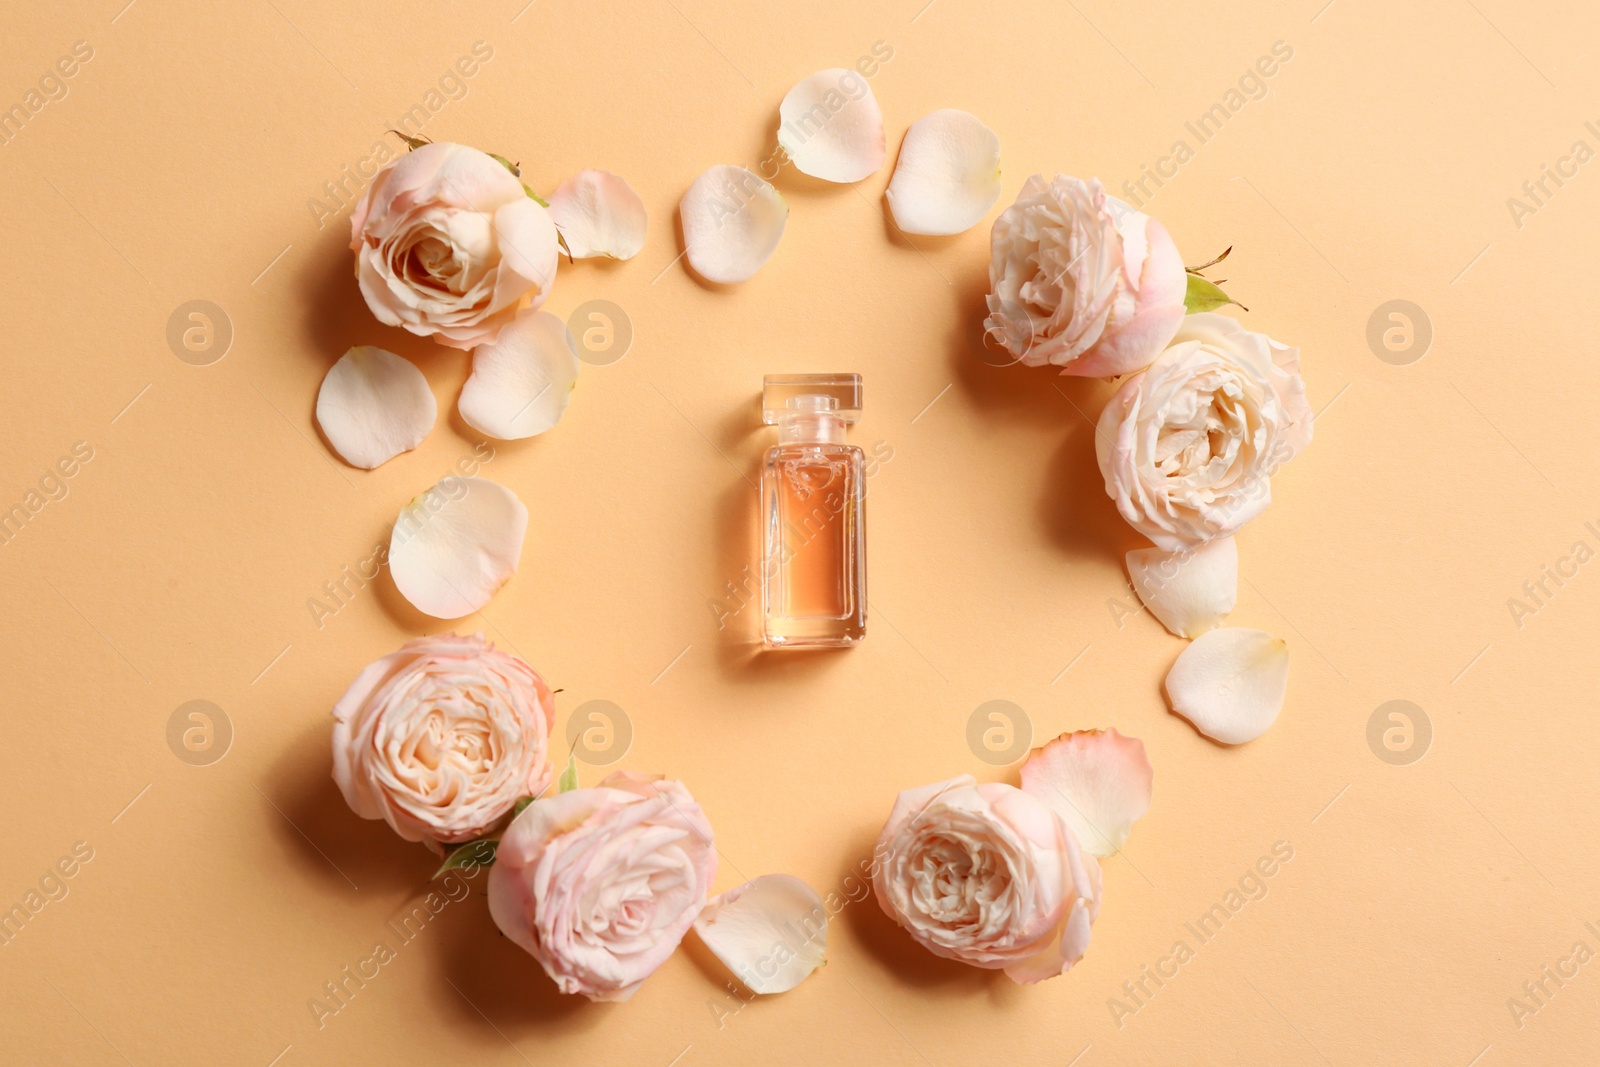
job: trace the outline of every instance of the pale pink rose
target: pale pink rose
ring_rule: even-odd
[[[1227,315],[1207,313],[1187,316],[1174,341],[1145,372],[1126,380],[1101,414],[1096,435],[1096,452],[1107,490],[1125,520],[1165,551],[1177,552],[1232,534],[1271,503],[1270,475],[1311,442],[1313,417],[1300,373],[1299,350],[1249,330]]]
[[[977,784],[969,774],[948,781],[902,792],[879,839],[873,885],[880,906],[930,952],[983,968],[1002,969],[1017,983],[1034,983],[1065,972],[1081,959],[1088,945],[1101,894],[1099,862],[1083,852],[1072,830],[1052,806],[1020,789],[1003,783]]]
[[[711,828],[700,806],[680,782],[618,771],[593,788],[572,790],[536,801],[523,810],[501,837],[487,887],[490,912],[501,932],[536,958],[563,993],[580,993],[596,1001],[624,1001],[670,956],[706,903],[717,862]]]
[[[415,639],[365,668],[334,707],[333,776],[353,812],[366,819],[384,819],[404,839],[440,846],[481,838],[505,818],[518,798],[542,793],[553,776],[548,747],[554,716],[553,695],[543,679],[520,658],[495,650],[480,634],[467,637],[450,634]]]
[[[1115,376],[1144,368],[1164,349],[1185,314],[1186,272],[1176,246],[1161,223],[1104,192],[1098,179],[1084,180],[1058,175],[1049,181],[1036,174],[1026,181],[1016,201],[1000,215],[992,227],[987,333],[1028,366],[1058,365],[1066,375]]]
[[[430,143],[405,154],[379,172],[352,213],[352,243],[360,289],[378,320],[465,350],[492,341],[522,306],[537,307],[546,299],[554,280],[559,252],[557,231],[548,211],[529,196],[518,177],[486,153],[458,144]]]

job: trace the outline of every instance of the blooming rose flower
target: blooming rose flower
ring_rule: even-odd
[[[469,637],[450,634],[415,639],[365,668],[334,707],[333,775],[351,809],[365,819],[384,819],[402,838],[439,845],[478,839],[506,816],[518,798],[542,792],[554,773],[547,754],[554,715],[553,695],[541,677],[520,658],[495,650],[480,634]]]
[[[559,251],[557,230],[547,210],[528,195],[519,178],[489,155],[467,146],[433,142],[414,149],[380,171],[352,213],[352,244],[360,287],[370,309],[380,321],[464,350],[492,341],[523,305],[537,307],[547,296],[554,279]]]
[[[984,968],[1003,969],[1017,983],[1033,983],[1066,972],[1085,952],[1102,891],[1098,861],[1084,854],[1073,832],[1054,808],[1019,788],[1000,783],[976,784],[972,776],[966,776],[900,793],[875,851],[881,857],[872,882],[880,906],[930,952]]]
[[[1125,520],[1166,551],[1178,551],[1232,534],[1271,503],[1269,475],[1311,442],[1313,417],[1299,371],[1299,352],[1260,333],[1250,331],[1228,316],[1209,313],[1189,315],[1172,343],[1145,372],[1127,380],[1101,414],[1096,435],[1097,456],[1107,489]]]
[[[536,801],[523,810],[501,837],[488,885],[489,910],[501,931],[538,960],[563,993],[581,993],[593,1000],[624,1001],[670,956],[706,903],[717,862],[711,828],[700,806],[680,782],[618,771],[593,788],[573,790]]]
[[[1146,367],[1168,344],[1185,313],[1186,272],[1176,246],[1160,222],[1105,193],[1099,183],[1059,175],[1047,182],[1040,174],[1028,178],[1014,204],[1004,210],[992,227],[988,331],[1027,366],[1057,365],[1070,375],[1115,376]]]

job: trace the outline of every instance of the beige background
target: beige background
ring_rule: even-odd
[[[1589,164],[1517,226],[1506,201],[1583,139],[1600,150],[1592,7],[1485,0],[1000,4],[969,0],[720,6],[707,0],[363,5],[98,0],[71,8],[9,2],[0,39],[0,101],[9,106],[83,40],[95,54],[0,153],[7,330],[0,506],[10,509],[80,440],[95,455],[0,553],[7,730],[0,905],[19,903],[80,840],[94,855],[0,954],[6,1062],[92,1064],[572,1063],[1580,1064],[1600,1057],[1600,962],[1589,962],[1519,1027],[1506,1002],[1582,942],[1600,951],[1594,644],[1600,568],[1584,566],[1518,627],[1506,602],[1600,527],[1592,438],[1600,376],[1587,315],[1596,286],[1600,164]],[[545,191],[582,165],[627,175],[652,212],[647,249],[630,264],[563,266],[548,308],[562,315],[597,297],[622,307],[637,335],[622,361],[584,368],[567,417],[542,439],[498,445],[483,473],[514,488],[533,515],[520,573],[467,628],[521,652],[558,687],[561,724],[582,701],[605,698],[626,709],[635,737],[620,766],[682,777],[708,810],[723,858],[718,889],[776,870],[840,891],[901,789],[963,772],[1015,781],[968,750],[967,718],[986,699],[1014,700],[1038,737],[1104,724],[1144,738],[1156,771],[1155,803],[1122,856],[1106,862],[1106,902],[1082,967],[1031,989],[923,954],[868,901],[833,922],[829,965],[798,990],[732,1014],[724,971],[691,941],[625,1006],[560,998],[534,962],[497,935],[477,888],[402,947],[386,923],[421,900],[433,857],[346,810],[329,778],[328,709],[360,666],[415,634],[453,628],[410,611],[384,575],[318,629],[306,601],[368,553],[400,508],[478,443],[452,414],[468,358],[374,323],[351,278],[346,211],[320,228],[308,204],[479,41],[494,54],[423,131],[507,154]],[[1119,560],[1135,544],[1099,487],[1090,426],[1107,386],[983,364],[970,348],[985,286],[988,223],[1034,170],[1134,179],[1280,39],[1295,54],[1151,202],[1191,264],[1235,246],[1224,272],[1249,324],[1300,346],[1318,424],[1313,447],[1275,478],[1275,505],[1242,536],[1238,623],[1282,633],[1293,658],[1288,707],[1271,733],[1236,751],[1212,745],[1164,709],[1158,684],[1182,645],[1132,606]],[[775,258],[746,286],[713,292],[677,266],[676,199],[703,167],[765,158],[783,92],[814,69],[852,63],[881,39],[894,54],[872,80],[895,150],[907,124],[938,106],[971,109],[1003,142],[1003,204],[965,236],[905,241],[879,211],[891,166],[852,189],[783,176],[792,219]],[[711,603],[749,560],[760,375],[789,370],[860,370],[868,405],[853,440],[894,449],[870,484],[871,639],[845,655],[752,656],[745,611],[719,632]],[[442,420],[422,447],[369,474],[333,459],[311,418],[320,375],[350,343],[379,343],[418,361],[437,391]],[[220,363],[191,367],[167,347],[168,317],[194,298],[220,304],[236,335]],[[1420,304],[1435,333],[1421,362],[1390,366],[1367,346],[1368,317],[1391,298]],[[167,747],[168,717],[195,698],[219,704],[235,732],[225,759],[192,767]],[[1415,701],[1433,725],[1426,758],[1396,767],[1368,749],[1367,720],[1389,699]],[[1185,931],[1281,840],[1295,857],[1205,946]],[[320,1028],[306,1002],[382,939],[398,956]],[[1120,1027],[1107,1003],[1182,938],[1196,956]]]

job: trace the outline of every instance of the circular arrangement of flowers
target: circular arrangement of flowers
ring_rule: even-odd
[[[717,859],[711,823],[684,782],[625,770],[580,788],[575,755],[561,768],[553,747],[554,692],[532,665],[473,634],[415,638],[361,670],[333,709],[333,774],[351,810],[441,854],[441,870],[488,867],[488,910],[502,933],[536,960],[563,993],[625,1001],[693,931],[754,994],[791,990],[826,960],[828,921],[844,904],[787,874],[766,874],[713,898]],[[1311,443],[1312,421],[1297,350],[1216,311],[1233,301],[1202,272],[1228,256],[1188,269],[1166,227],[1087,180],[1057,174],[1031,176],[992,225],[985,341],[1023,367],[1121,380],[1096,425],[1096,456],[1107,494],[1124,520],[1152,543],[1125,557],[1134,591],[1164,628],[1189,641],[1164,683],[1170,708],[1216,742],[1242,745],[1269,729],[1285,703],[1287,645],[1269,633],[1223,625],[1237,600],[1238,552],[1232,535],[1271,504],[1271,475]],[[542,199],[508,159],[469,147],[407,139],[411,150],[378,173],[351,218],[358,287],[377,321],[473,354],[457,408],[465,423],[497,440],[534,437],[558,424],[579,375],[578,348],[563,322],[543,310],[563,257],[630,259],[644,247],[645,204],[622,177],[584,169]],[[1066,733],[1029,753],[1014,784],[958,776],[900,792],[863,871],[882,910],[927,951],[1032,984],[1065,973],[1085,955],[1104,897],[1099,860],[1120,850],[1151,803],[1153,774],[1142,743],[1111,728]],[[692,182],[679,204],[687,266],[707,282],[732,286],[755,275],[779,248],[790,207],[770,181],[784,163],[823,180],[851,184],[879,172],[887,158],[884,119],[866,78],[894,52],[885,44],[855,68],[823,70],[799,82],[780,103],[776,153],[757,168],[714,165]],[[518,568],[529,512],[513,491],[482,477],[450,475],[412,499],[397,515],[385,555],[397,590],[425,615],[454,620],[481,609]],[[958,234],[978,224],[1000,197],[1000,139],[972,114],[945,108],[908,126],[885,198],[897,228],[912,234]],[[380,348],[355,346],[324,377],[315,412],[330,446],[353,467],[374,468],[419,445],[436,423],[437,401],[415,365]]]

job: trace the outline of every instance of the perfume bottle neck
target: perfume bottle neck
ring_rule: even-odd
[[[846,440],[846,424],[838,414],[825,410],[787,412],[780,418],[779,444],[843,444]]]

